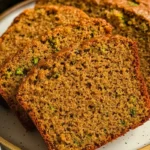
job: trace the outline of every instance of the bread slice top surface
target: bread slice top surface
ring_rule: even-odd
[[[89,18],[83,11],[76,8],[71,7],[67,6],[58,7],[56,6],[47,6],[43,7],[40,7],[33,9],[26,10],[17,17],[15,19],[11,26],[8,29],[2,36],[0,39],[0,53],[1,51],[0,60],[0,65],[1,65],[5,62],[6,58],[10,56],[20,50],[24,49],[24,48],[27,44],[29,42],[33,39],[37,39],[41,35],[42,35],[48,31],[53,29],[57,26],[63,26],[69,24],[75,24],[81,20],[87,19]]]
[[[96,17],[101,17],[105,19],[114,26],[114,30],[113,30],[115,34],[119,34],[137,41],[138,43],[139,49],[139,53],[141,64],[141,70],[144,76],[144,78],[146,82],[150,93],[150,62],[150,31],[150,1],[148,0],[139,0],[135,1],[129,0],[71,0],[38,0],[36,6],[53,4],[61,6],[61,5],[65,5],[74,6],[86,12],[89,16]]]
[[[22,81],[22,80],[27,74],[30,69],[38,63],[40,59],[43,59],[52,54],[57,52],[61,49],[72,48],[78,47],[83,40],[90,39],[90,38],[111,33],[112,27],[105,20],[98,18],[91,18],[86,20],[85,20],[75,25],[70,25],[63,27],[58,27],[51,31],[43,35],[38,39],[40,40],[31,41],[25,48],[25,49],[19,51],[14,55],[16,56],[11,57],[9,61],[3,65],[0,70],[0,93],[7,102],[10,107],[11,108],[12,108],[15,113],[21,115],[21,116],[26,113],[20,106],[17,102],[15,97],[18,89],[18,87]],[[19,116],[20,118],[25,119]]]
[[[20,103],[29,114],[46,142],[49,146],[49,149],[73,150],[92,149],[96,148],[122,135],[128,131],[144,123],[150,117],[150,108],[149,97],[143,80],[139,71],[139,63],[136,44],[130,40],[120,36],[99,37],[86,42],[77,49],[68,52],[63,51],[39,63],[39,65],[33,69],[20,86],[17,97],[18,102]]]

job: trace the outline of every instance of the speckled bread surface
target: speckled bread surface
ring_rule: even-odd
[[[139,61],[136,43],[124,37],[118,36],[102,36],[104,37],[95,38],[84,42],[78,49],[74,49],[71,51],[65,50],[53,55],[45,60],[40,62],[27,76],[19,88],[17,96],[17,100],[23,108],[27,111],[43,137],[48,146],[49,150],[93,150],[107,143],[124,134],[128,131],[142,124],[149,119],[150,113],[150,104],[147,90],[139,69]]]
[[[141,69],[147,84],[149,92],[150,94],[150,1],[148,0],[38,0],[37,2],[37,6],[44,5],[52,4],[59,5],[66,5],[73,6],[77,7],[86,12],[89,16],[96,17],[101,17],[105,19],[109,22],[114,26],[114,33],[116,34],[120,34],[127,37],[137,41],[140,48],[139,49],[139,53],[141,65]]]
[[[67,6],[61,7],[54,6],[50,6],[40,7],[33,9],[26,10],[17,17],[15,19],[12,24],[8,29],[2,36],[0,39],[0,49],[1,53],[0,58],[0,64],[1,66],[6,59],[6,58],[13,54],[15,54],[18,50],[22,50],[27,44],[30,40],[38,38],[41,35],[54,28],[57,26],[64,26],[67,24],[72,24],[76,23],[80,20],[88,17],[84,12],[76,8],[71,7]]]
[[[30,42],[34,39],[37,39],[42,35],[48,31],[51,30],[57,26],[64,26],[68,24],[75,24],[82,20],[89,18],[84,12],[76,8],[66,6],[62,7],[52,6],[47,6],[43,7],[38,7],[40,8],[26,10],[17,17],[14,20],[12,24],[8,29],[2,36],[0,39],[0,53],[1,51],[0,60],[0,66],[2,66],[13,57],[17,51],[22,51],[28,44]],[[3,89],[0,89],[0,92],[2,96],[6,101],[12,110],[16,113],[20,120],[23,125],[29,130],[33,128],[33,126],[32,122],[28,116],[19,105],[16,105],[16,103],[13,103],[13,95],[12,97],[8,97],[7,93],[5,93]],[[6,78],[7,83],[3,83],[1,86],[5,87],[5,84],[9,84],[13,86],[12,83],[8,83]],[[8,74],[9,72],[9,67],[8,69]],[[25,58],[20,58],[23,59]]]
[[[51,31],[50,31],[40,37],[35,41],[28,43],[28,47],[27,45],[24,49],[18,51],[14,56],[10,58],[0,70],[0,93],[7,102],[12,109],[17,115],[20,119],[21,120],[26,121],[25,117],[21,117],[23,116],[27,116],[26,113],[17,102],[15,97],[18,87],[22,80],[27,74],[30,69],[35,65],[37,64],[40,59],[45,58],[49,55],[53,53],[58,52],[60,49],[68,47],[77,47],[84,40],[101,35],[110,34],[112,30],[112,26],[103,19],[97,18],[86,18],[88,19],[84,19],[77,23],[77,22],[73,25],[67,26],[66,24],[63,28],[62,26],[56,28],[52,30],[52,34]],[[28,121],[26,124],[30,124]]]

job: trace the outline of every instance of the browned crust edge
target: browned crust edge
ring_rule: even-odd
[[[18,118],[23,126],[27,131],[31,131],[35,129],[35,127],[32,121],[27,113],[24,109],[17,101],[16,99],[16,101],[17,105],[16,105],[13,103],[11,102],[14,101],[11,97],[8,97],[7,92],[5,92],[0,86],[0,94],[5,101],[8,105],[11,110]],[[2,69],[5,65],[6,63],[7,65],[7,61],[9,61],[13,59],[17,54],[16,52],[14,55],[7,58],[6,59],[6,60],[1,68]],[[23,113],[20,113],[20,109],[23,110]],[[0,72],[0,76],[1,78],[1,74]]]
[[[81,0],[86,4],[89,3],[87,4],[93,3],[93,5],[105,6],[108,5],[111,7],[118,8],[116,9],[121,9],[127,12],[132,14],[133,13],[142,19],[143,19],[149,22],[149,26],[150,24],[150,2],[147,1],[147,7],[145,6],[146,4],[146,2],[142,2],[138,5],[140,6],[131,6],[127,4],[127,0],[122,1],[116,0],[102,0],[104,1],[98,0],[90,0],[92,1],[87,0],[83,1],[85,0]],[[40,2],[43,0],[36,0],[36,3],[35,8],[38,7],[45,6],[49,6],[46,4],[48,1],[43,2],[45,3]],[[77,2],[79,1],[77,0],[76,0]],[[64,4],[65,6],[65,3]]]
[[[148,9],[144,8],[144,4],[142,3],[139,4],[139,6],[135,6],[137,7],[127,5],[127,0],[126,2],[124,1],[125,2],[120,1],[120,2],[117,0],[116,1],[112,0],[107,0],[109,1],[105,1],[104,4],[102,4],[103,5],[107,5],[115,7],[115,8],[124,10],[126,12],[133,14],[133,13],[140,18],[145,20],[149,22],[149,26],[150,24],[150,11]],[[93,1],[97,1],[98,6],[100,4],[101,6],[101,3],[100,0],[95,0]]]
[[[22,16],[27,15],[25,14],[29,11],[34,11],[34,8],[29,8],[31,9],[27,9],[25,10],[20,14],[16,17],[15,17],[13,21],[6,31],[4,32],[0,38],[0,45],[2,43],[5,37],[6,36],[8,36],[6,35],[10,33],[9,32],[13,26],[19,22],[21,17],[24,17]],[[54,5],[50,5],[52,6],[45,6],[39,7],[37,8],[41,9],[39,8],[47,10],[51,8],[55,9],[53,10],[58,10],[59,7]]]
[[[150,105],[149,95],[148,94],[146,85],[142,76],[140,72],[140,63],[138,54],[138,50],[136,42],[134,42],[130,40],[127,41],[131,44],[132,44],[132,48],[133,54],[135,57],[134,65],[135,71],[136,74],[139,81],[140,81],[139,85],[141,88],[141,92],[144,96],[145,94],[146,107],[149,108],[149,112],[150,112]],[[110,141],[105,142],[99,145],[94,145],[87,148],[84,149],[86,150],[96,150],[94,149],[99,148],[104,145],[122,136],[123,136],[129,131],[138,127],[142,125],[147,121],[148,121],[150,117],[150,113],[149,114],[149,116],[144,118],[139,124],[134,125],[128,129],[122,132],[122,134],[117,135],[113,137]],[[32,119],[38,130],[42,136],[45,142],[48,146],[48,149],[50,150],[54,150],[53,145],[46,139],[48,138],[39,127],[38,124],[39,124],[37,120],[35,118],[34,112],[30,111],[29,112],[29,114]],[[20,89],[22,89],[23,85],[29,77],[31,75],[35,72],[37,67],[39,67],[43,65],[44,61],[41,61],[38,66],[33,68],[34,69],[30,71],[28,75],[23,81],[19,88]],[[23,101],[22,99],[19,95],[19,92],[17,95],[17,99],[18,101],[22,106],[25,110],[28,110],[27,107],[29,107],[25,104],[21,102]],[[59,53],[57,54],[59,55],[54,55],[53,57],[55,60],[55,57],[60,57],[65,54],[69,54],[68,50],[64,50]],[[88,41],[87,42],[92,42],[91,43],[91,44],[97,39],[95,38]],[[117,36],[106,36],[109,38],[113,38],[119,36],[118,34]],[[83,42],[83,48],[85,44],[86,46],[86,42],[85,42]],[[121,36],[120,36],[120,37],[125,38]],[[104,37],[99,37],[102,38]],[[125,39],[127,39],[126,37]]]

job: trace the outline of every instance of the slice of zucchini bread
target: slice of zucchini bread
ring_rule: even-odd
[[[104,36],[98,38],[92,39],[83,43],[80,47],[71,51],[63,51],[56,54],[58,55],[53,55],[45,61],[41,61],[27,76],[19,88],[17,96],[17,100],[20,104],[29,114],[43,137],[48,146],[49,150],[55,149],[58,150],[93,150],[122,135],[128,131],[142,124],[150,118],[150,105],[148,92],[139,70],[139,62],[137,48],[136,44],[129,39],[119,36]]]
[[[66,6],[66,7],[49,6],[47,7],[41,7],[34,9],[25,10],[22,14],[17,17],[12,24],[8,29],[2,36],[0,39],[0,53],[1,51],[0,58],[0,66],[2,66],[5,62],[9,61],[10,57],[12,57],[13,54],[14,56],[16,52],[19,51],[23,50],[28,43],[33,39],[38,39],[42,35],[48,31],[51,30],[57,26],[64,26],[68,24],[75,24],[82,20],[90,18],[82,11],[76,8]],[[32,123],[28,117],[25,113],[22,113],[22,109],[23,108],[19,107],[20,108],[16,113],[20,120],[27,129],[30,129],[30,125],[32,128]],[[5,99],[8,104],[12,109],[16,111],[18,108],[18,106],[14,105],[12,101],[11,102],[12,97],[9,101],[8,96],[4,94],[2,89],[0,89],[2,95]],[[8,83],[6,84],[10,84],[12,83]]]
[[[50,32],[45,34],[38,40],[28,43],[28,45],[24,49],[17,51],[19,52],[15,54],[15,56],[10,58],[8,62],[3,65],[0,70],[0,93],[7,102],[8,104],[21,120],[25,120],[23,116],[27,116],[26,113],[20,106],[17,102],[15,97],[18,87],[22,81],[22,79],[34,65],[36,65],[40,59],[45,58],[49,55],[53,53],[57,52],[61,49],[72,47],[78,47],[83,40],[90,39],[90,38],[102,35],[110,34],[112,30],[112,28],[109,23],[108,24],[105,20],[98,18],[89,18],[91,19],[81,20],[78,24],[70,26],[60,27],[58,27],[54,29]],[[27,124],[29,124],[28,121]]]
[[[12,24],[8,29],[2,36],[0,39],[0,53],[1,51],[0,60],[0,66],[3,64],[7,57],[13,55],[11,54],[15,54],[18,50],[22,50],[27,44],[29,42],[33,39],[35,39],[42,35],[48,31],[51,30],[57,26],[64,26],[67,24],[74,24],[85,18],[85,19],[89,18],[84,12],[76,8],[65,6],[63,7],[51,6],[40,7],[33,9],[26,10],[17,17]]]
[[[140,48],[139,49],[139,53],[141,64],[141,69],[147,84],[150,94],[150,1],[148,0],[38,0],[37,2],[37,6],[42,5],[52,4],[59,5],[68,5],[77,7],[81,9],[86,12],[89,16],[96,17],[101,17],[105,19],[109,22],[114,26],[114,33],[116,34],[120,34],[124,36],[128,37],[137,41]]]

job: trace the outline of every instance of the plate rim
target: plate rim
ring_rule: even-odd
[[[37,0],[26,0],[24,1],[19,3],[13,6],[6,10],[1,14],[0,15],[0,21],[11,13],[15,11],[15,10],[20,8],[26,5],[36,1]]]

